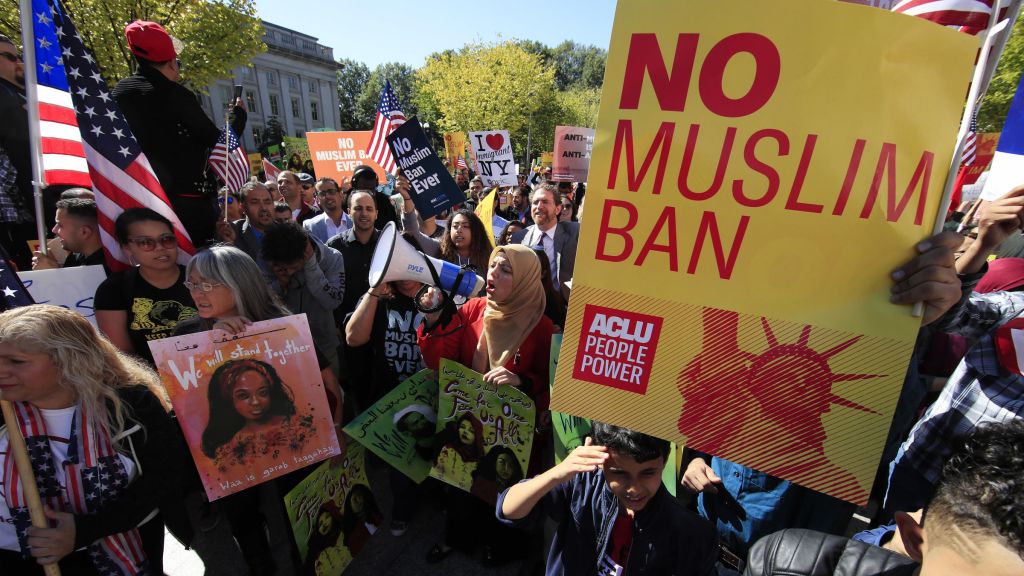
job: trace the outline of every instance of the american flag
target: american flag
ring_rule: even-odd
[[[249,180],[250,168],[247,157],[237,137],[231,128],[227,126],[226,130],[222,130],[217,142],[208,158],[208,164],[217,176],[222,180],[232,193],[236,192]],[[225,136],[227,136],[227,144],[225,144]]]
[[[278,175],[281,171],[266,158],[262,158],[262,164],[266,179],[269,180],[276,180]]]
[[[81,136],[78,129],[71,97],[67,88],[67,82],[59,74],[53,75],[53,65],[43,56],[52,50],[58,51],[48,38],[36,35],[38,108],[39,112],[43,178],[47,185],[68,185],[92,188]],[[49,20],[49,10],[34,13],[34,20],[38,26],[41,19]]]
[[[372,159],[387,172],[396,173],[397,167],[391,153],[386,140],[386,136],[397,127],[405,123],[406,118],[400,109],[400,105],[390,86],[390,82],[386,81],[381,96],[371,138],[367,151]]]
[[[977,139],[976,135],[977,131],[977,108],[972,115],[968,132],[965,138],[964,146],[961,158],[961,166],[970,166],[975,162],[977,150]]]
[[[992,10],[993,0],[900,0],[891,10],[923,18],[943,25],[964,27],[966,32],[977,31],[986,27]]]
[[[464,157],[460,156],[456,158],[456,168],[459,169],[465,169],[467,168],[467,164]]]
[[[58,0],[32,0],[35,45],[25,49],[35,49],[41,108],[43,103],[59,103],[64,134],[68,136],[78,133],[97,203],[101,237],[110,262],[114,268],[128,267],[128,258],[122,252],[113,232],[115,219],[124,209],[132,207],[147,207],[165,216],[172,222],[179,241],[179,260],[184,263],[195,250],[184,228],[173,211],[161,186],[119,108],[112,98],[93,56],[85,47],[73,23]],[[51,112],[57,113],[56,105]]]

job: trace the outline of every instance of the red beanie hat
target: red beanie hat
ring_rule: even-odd
[[[163,62],[174,60],[177,56],[173,40],[163,27],[154,22],[137,20],[125,27],[125,34],[129,48],[134,55],[151,62]]]

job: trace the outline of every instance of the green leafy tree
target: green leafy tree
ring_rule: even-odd
[[[344,130],[366,130],[371,128],[372,118],[368,120],[362,116],[358,107],[358,100],[363,89],[370,77],[370,70],[364,63],[355,61],[351,59],[342,59],[338,61],[341,66],[337,73],[338,81],[339,110],[340,114],[340,127]]]
[[[496,44],[469,44],[457,52],[449,52],[433,55],[417,73],[417,102],[428,105],[435,113],[436,132],[509,129],[517,159],[524,157],[527,134],[532,130],[536,142],[542,142],[541,134],[546,134],[549,141],[553,136],[553,122],[557,122],[561,110],[555,98],[555,71],[539,54],[526,50],[519,41],[508,41]]]
[[[372,71],[362,88],[356,102],[357,118],[364,129],[370,129],[374,121],[381,94],[385,81],[389,81],[405,115],[410,116],[417,113],[414,96],[415,84],[414,70],[406,64],[392,62],[379,65]]]
[[[166,0],[66,0],[65,5],[86,45],[94,54],[105,80],[111,85],[132,73],[134,62],[124,37],[124,26],[136,19],[155,21],[185,44],[181,54],[183,80],[194,87],[205,87],[216,79],[230,76],[232,70],[250,62],[253,57],[266,49],[262,41],[263,31],[253,0]],[[0,32],[20,39],[19,4],[17,0],[2,0],[8,8],[0,10]]]
[[[1018,19],[1002,54],[998,65],[984,97],[978,116],[978,126],[980,131],[987,132],[997,132],[1001,131],[1024,68],[1024,19]]]
[[[276,144],[280,144],[283,140],[284,132],[283,126],[277,116],[268,116],[266,123],[266,127],[262,135],[262,142],[257,143],[260,150],[265,153],[268,146]]]
[[[602,85],[606,58],[606,51],[595,46],[586,46],[567,40],[550,50],[550,59],[555,68],[555,79],[559,89],[564,90],[572,88],[598,88]]]

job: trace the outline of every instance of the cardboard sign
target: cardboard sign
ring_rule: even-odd
[[[384,182],[386,178],[386,173],[377,163],[372,160],[366,150],[369,144],[372,131],[340,131],[336,132],[327,132],[307,133],[308,142],[314,168],[318,176],[330,176],[340,183],[345,179],[350,179],[355,168],[360,165],[364,164],[372,167],[378,177],[379,182]]]
[[[437,376],[432,370],[425,369],[409,377],[345,427],[344,431],[387,463],[419,484],[428,476],[437,452],[437,436],[436,431],[438,392]]]
[[[567,126],[557,126],[555,130],[555,140],[552,170],[552,180],[556,181],[577,182],[586,182],[594,139],[595,130],[591,128]]]
[[[550,408],[623,426],[682,443],[851,502],[865,504],[920,323],[907,308],[890,304],[890,271],[915,255],[914,244],[929,235],[936,215],[978,40],[926,21],[852,4],[798,0],[776,2],[695,0],[671,7],[652,0],[618,5],[609,53],[587,195],[587,217],[581,232],[563,350]]]
[[[339,454],[339,447],[306,317],[302,314],[252,323],[244,333],[232,336],[220,329],[148,342],[164,387],[168,393],[207,494],[211,501],[264,482]]]
[[[368,539],[381,524],[381,514],[369,486],[366,471],[363,445],[349,440],[342,457],[320,465],[283,498],[288,518],[303,565],[302,574],[341,574],[352,560],[362,549]]]
[[[551,168],[553,164],[554,158],[554,151],[549,151],[547,152],[542,152],[540,162],[541,168]]]
[[[410,195],[417,210],[422,218],[429,218],[465,201],[465,196],[432,148],[417,118],[413,116],[385,137],[396,163],[410,183]]]
[[[295,172],[309,172],[309,168],[314,168],[311,162],[310,150],[306,138],[290,137],[286,136],[283,139],[285,149],[283,161],[286,169]]]
[[[497,131],[469,132],[470,147],[474,155],[474,162],[477,174],[482,178],[484,187],[501,186],[516,186],[518,182],[510,138],[507,130],[495,130]]]
[[[254,176],[258,175],[260,171],[263,171],[262,156],[259,152],[246,154],[248,159],[250,167],[250,174]]]
[[[35,303],[57,305],[81,314],[96,326],[93,304],[96,289],[107,277],[102,266],[95,265],[45,270],[18,272],[19,277]]]
[[[445,152],[449,165],[449,170],[453,172],[458,168],[458,161],[461,157],[465,162],[466,142],[466,134],[463,132],[446,132],[443,137],[445,145]]]
[[[497,494],[525,477],[533,441],[536,409],[534,402],[524,393],[510,386],[495,387],[484,383],[482,375],[452,360],[442,359],[440,364],[437,432],[441,435],[442,445],[429,475],[475,495],[493,505],[496,501]]]

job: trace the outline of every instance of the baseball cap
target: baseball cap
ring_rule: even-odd
[[[137,20],[126,26],[125,31],[126,40],[131,51],[136,56],[151,62],[163,62],[175,59],[183,46],[181,42],[169,35],[164,28],[155,22]]]
[[[300,183],[301,184],[306,185],[306,184],[310,185],[314,184],[314,179],[312,175],[302,172],[304,173],[297,173],[297,177]]]

